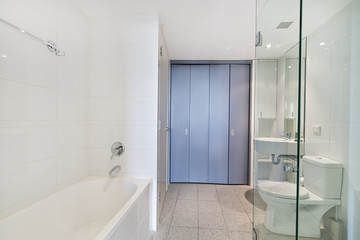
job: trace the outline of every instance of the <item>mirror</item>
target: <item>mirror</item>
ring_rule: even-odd
[[[299,63],[299,44],[296,44],[285,53],[284,58],[284,70],[285,74],[284,89],[284,129],[284,136],[288,136],[292,139],[297,139],[298,137],[297,131],[298,107],[298,85]],[[300,139],[303,139],[304,135],[304,110],[305,82],[306,55],[304,53],[303,56],[301,66],[302,69],[301,74],[302,87],[301,94],[301,112],[300,110],[301,118],[301,122]],[[302,45],[303,52],[306,53],[306,39],[304,39]]]

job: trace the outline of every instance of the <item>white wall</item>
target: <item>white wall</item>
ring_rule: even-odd
[[[90,74],[90,105],[89,128],[89,148],[90,172],[103,174],[108,172],[115,165],[121,165],[123,174],[152,178],[153,182],[152,195],[152,212],[154,228],[156,223],[156,194],[157,160],[158,76],[158,54],[159,34],[158,17],[154,15],[140,15],[136,16],[127,16],[116,18],[103,18],[91,19]],[[110,160],[110,147],[115,142],[122,142],[125,146],[125,154]]]
[[[339,218],[343,220],[347,229],[344,233],[344,239],[360,239],[359,224],[359,212],[355,213],[360,207],[359,191],[360,187],[360,155],[358,149],[360,145],[359,139],[360,133],[360,87],[359,82],[360,50],[358,45],[360,41],[359,0],[354,2],[343,9],[317,30],[308,36],[306,91],[305,150],[307,155],[318,155],[330,158],[343,164],[344,170],[342,197],[342,204],[339,208]],[[321,134],[315,134],[311,128],[315,125],[321,125]],[[327,216],[334,215],[333,210]]]
[[[30,2],[23,0],[2,0],[0,4],[0,18],[20,27],[29,32],[45,40],[52,40],[62,49],[66,51],[66,57],[57,57],[48,51],[45,46],[33,40],[17,30],[13,30],[0,22],[0,175],[0,216],[6,215],[37,198],[86,175],[88,170],[87,153],[87,130],[86,123],[88,112],[88,21],[86,16],[76,8],[64,0],[35,0]]]

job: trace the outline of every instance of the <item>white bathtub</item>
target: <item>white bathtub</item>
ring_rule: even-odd
[[[5,240],[79,240],[98,240],[102,239],[131,240],[149,240],[149,186],[150,180],[126,178],[118,177],[110,179],[106,177],[88,177],[37,202],[26,208],[12,215],[0,220],[0,239]]]

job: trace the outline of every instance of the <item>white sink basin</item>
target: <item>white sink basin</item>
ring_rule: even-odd
[[[280,155],[278,154],[287,154],[296,155],[297,153],[297,143],[296,141],[283,138],[276,138],[262,137],[258,137],[260,138],[255,138],[255,150],[258,152]],[[303,155],[304,151],[304,144],[300,142],[300,154]]]

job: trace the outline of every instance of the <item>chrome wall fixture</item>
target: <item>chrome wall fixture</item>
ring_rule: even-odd
[[[57,47],[55,43],[51,41],[45,41],[28,32],[23,29],[8,22],[0,18],[0,22],[1,22],[22,33],[43,44],[52,52],[57,56],[65,56],[65,51],[62,50],[58,48]]]
[[[111,159],[112,159],[116,156],[120,156],[124,153],[125,149],[125,146],[120,142],[116,142],[111,146],[111,150],[112,154],[110,158]]]

